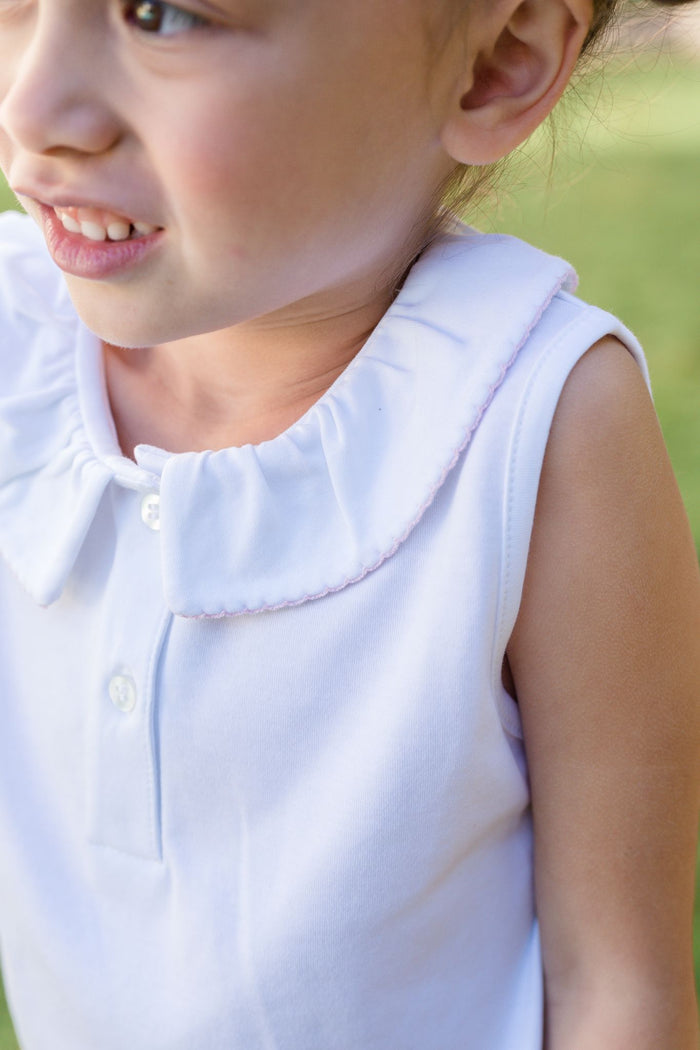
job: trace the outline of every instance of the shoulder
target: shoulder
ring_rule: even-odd
[[[76,353],[80,328],[61,273],[51,260],[40,232],[31,219],[17,213],[0,214],[0,486],[31,474],[43,459],[49,460],[52,448],[65,448],[75,427],[77,390]]]
[[[14,398],[30,394],[35,398],[58,385],[74,385],[66,379],[67,372],[71,372],[79,324],[62,275],[49,256],[42,234],[30,218],[15,212],[0,214],[0,386],[0,418],[12,408]]]
[[[542,467],[521,605],[508,651],[525,723],[538,727],[544,711],[579,734],[579,740],[597,740],[597,727],[608,725],[610,701],[614,700],[618,731],[671,715],[674,726],[698,727],[697,691],[700,680],[700,580],[694,542],[648,390],[629,354],[613,338],[605,338],[591,348],[571,371],[555,412]]]
[[[650,601],[655,587],[660,600],[666,587],[679,599],[684,590],[692,607],[697,593],[695,555],[686,516],[646,383],[630,353],[611,335],[599,341],[575,363],[563,387],[552,421],[541,473],[521,620],[528,620],[531,605],[540,618],[545,607],[562,601],[568,609],[567,617],[592,611],[590,590],[600,585],[603,592],[595,603],[611,600],[617,587],[619,600]],[[590,630],[590,615],[582,616],[581,631]],[[576,597],[583,601],[577,610]]]
[[[565,531],[574,540],[594,537],[599,546],[599,560],[605,550],[615,545],[620,526],[626,525],[625,545],[629,551],[639,525],[647,541],[652,542],[652,527],[670,530],[688,540],[687,523],[653,404],[644,378],[631,354],[614,336],[607,336],[595,343],[573,367],[563,387],[552,421],[540,482],[535,527],[541,535]]]
[[[614,467],[629,445],[638,455],[640,441],[659,443],[659,453],[662,447],[659,425],[645,380],[628,348],[611,334],[599,340],[583,354],[571,371],[563,388],[553,422],[548,459],[548,472],[553,472],[561,458],[567,459],[571,453],[576,453],[575,462],[582,465],[590,456]]]
[[[43,239],[37,226],[28,216],[12,210],[8,210],[0,214],[0,274],[4,281],[10,277],[13,265],[23,259],[30,257],[36,257],[45,252],[43,245]]]
[[[27,322],[42,323],[70,321],[73,313],[66,287],[61,274],[48,255],[42,234],[30,217],[12,211],[0,214],[0,324],[5,335],[10,324],[21,319]]]
[[[577,361],[564,383],[553,417],[542,468],[535,526],[541,533],[565,527],[574,535],[583,527],[606,533],[599,537],[601,544],[608,542],[607,529],[645,509],[644,518],[660,503],[670,507],[679,504],[679,497],[656,415],[645,379],[629,351],[612,335],[599,340]]]

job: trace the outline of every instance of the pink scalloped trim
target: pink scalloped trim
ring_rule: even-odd
[[[353,584],[360,582],[368,575],[380,568],[383,563],[392,557],[418,524],[434,501],[439,490],[469,444],[483,417],[513,364],[552,301],[567,282],[569,275],[564,273],[557,281],[533,318],[509,360],[502,365],[497,379],[489,388],[487,396],[477,412],[463,440],[453,453],[448,463],[431,489],[427,499],[420,507],[415,517],[389,549],[373,564],[364,568],[358,575],[346,578],[342,583],[328,587],[319,592],[308,594],[296,599],[232,611],[223,611],[211,614],[177,614],[186,619],[199,620],[218,619],[269,612],[301,605],[309,601],[317,600],[338,592]]]

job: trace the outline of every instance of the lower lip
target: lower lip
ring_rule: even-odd
[[[162,230],[133,239],[121,241],[93,241],[81,235],[67,231],[53,209],[42,204],[40,208],[47,246],[54,261],[63,272],[81,278],[96,280],[107,278],[125,271],[144,261],[157,247],[162,239]]]

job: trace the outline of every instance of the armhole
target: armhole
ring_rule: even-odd
[[[502,685],[502,667],[506,649],[518,615],[522,596],[543,461],[555,412],[568,377],[576,364],[593,345],[606,336],[614,336],[630,351],[649,386],[649,373],[641,347],[633,335],[612,315],[582,303],[567,293],[560,293],[554,300],[546,317],[533,335],[531,346],[526,347],[525,352],[530,362],[516,405],[508,448],[503,494],[500,583],[492,663],[492,688],[503,726],[510,735],[522,739],[522,728],[518,705]]]

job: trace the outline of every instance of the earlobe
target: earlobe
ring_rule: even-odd
[[[587,34],[592,16],[592,0],[507,0],[493,5],[493,15],[484,14],[483,21],[476,26],[472,23],[469,31],[480,33],[473,59],[443,130],[442,145],[455,161],[473,165],[487,164],[502,158],[523,142],[551,111],[566,87]]]

